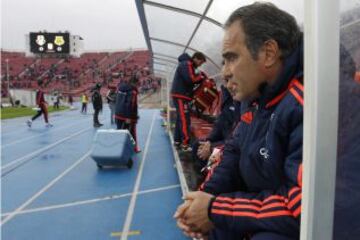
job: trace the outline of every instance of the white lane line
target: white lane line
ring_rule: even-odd
[[[88,152],[83,155],[83,156],[67,169],[54,179],[48,184],[39,191],[24,203],[14,211],[6,217],[1,221],[1,226],[8,222],[10,220],[14,217],[25,208],[29,205],[37,198],[51,187],[58,181],[68,173],[79,164],[89,156],[91,152],[91,150],[88,151]]]
[[[156,113],[154,113],[153,116],[151,125],[150,129],[145,146],[144,152],[139,171],[136,180],[134,188],[130,202],[125,222],[123,228],[122,232],[124,233],[121,238],[121,240],[127,240],[127,234],[129,231],[134,211],[136,201],[138,192],[139,190],[140,184],[145,163],[146,157],[150,142],[152,132],[155,120]]]
[[[22,119],[19,118],[2,120],[1,121],[2,128],[1,137],[6,137],[10,135],[14,134],[14,130],[20,130],[15,132],[18,133],[25,129],[26,131],[28,128],[26,124],[26,120],[27,120],[33,116],[24,116],[26,117],[21,117]],[[56,126],[59,124],[69,120],[70,118],[73,122],[74,121],[85,119],[91,119],[93,115],[93,111],[91,110],[86,114],[81,114],[80,112],[68,110],[66,112],[56,113],[62,115],[56,116],[55,121],[51,121],[51,119],[53,119],[50,114],[49,120],[50,118],[50,122]],[[105,108],[102,113],[99,114],[99,118],[103,116],[107,118],[110,114],[108,108]],[[8,125],[10,123],[14,123],[12,122],[16,121],[16,124]],[[74,113],[78,113],[78,115],[74,115]]]
[[[54,143],[47,146],[36,151],[19,158],[10,162],[11,163],[6,164],[3,166],[1,168],[2,171],[7,168],[21,161],[24,161],[28,159],[32,158],[37,155],[59,144],[80,134],[92,128],[93,127],[89,127],[87,128],[77,132]]]
[[[63,208],[76,206],[83,205],[100,202],[103,201],[114,200],[127,197],[132,195],[132,193],[124,193],[126,194],[117,195],[113,195],[100,198],[90,199],[88,200],[78,201],[70,203],[61,204],[43,207],[29,209],[18,212],[17,215],[25,214],[50,210]],[[139,195],[143,194],[156,192],[168,190],[176,188],[178,188],[181,186],[178,184],[174,185],[172,185],[164,187],[156,188],[151,189],[138,192]],[[0,216],[5,217],[11,214],[13,212],[8,212],[10,213],[4,213]]]
[[[5,144],[2,145],[1,148],[4,148],[20,142],[26,141],[30,139],[36,138],[44,135],[49,134],[49,131],[47,131],[45,132],[34,136],[26,137],[28,138],[23,138],[13,142]],[[77,125],[86,121],[89,121],[89,119],[85,119],[81,121],[73,124],[67,125],[60,127],[60,128],[55,126],[51,132],[52,133],[62,129],[69,128],[69,127]]]
[[[33,116],[28,116],[23,119],[24,120],[19,121],[18,120],[16,124],[9,126],[5,126],[7,125],[2,122],[2,125],[3,131],[1,135],[3,137],[17,133],[21,132],[23,130],[27,130],[28,128],[27,124],[26,126],[26,121]],[[75,116],[68,114],[67,115],[67,116],[62,115],[61,118],[56,118],[56,119],[52,121],[52,119],[50,116],[50,123],[54,124],[55,126],[69,120],[69,119],[76,120],[80,120],[84,119],[83,117]],[[13,119],[11,119],[11,121],[16,121]],[[89,115],[84,115],[87,117]],[[90,115],[89,116],[89,118],[86,119],[90,119]],[[39,121],[40,122],[43,120]]]

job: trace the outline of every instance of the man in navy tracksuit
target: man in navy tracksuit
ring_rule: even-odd
[[[201,82],[205,77],[197,68],[201,66],[206,60],[204,54],[200,52],[195,52],[191,58],[186,52],[178,57],[179,64],[176,70],[174,78],[172,85],[171,94],[176,110],[176,123],[174,133],[174,141],[177,146],[181,146],[183,151],[191,151],[191,148],[189,147],[190,135],[190,121],[189,104],[192,99],[193,95],[193,91],[194,85]]]
[[[205,139],[200,139],[194,142],[192,152],[193,150],[193,157],[195,161],[195,167],[197,172],[199,173],[207,163],[208,158],[209,158],[214,147],[221,146],[225,144],[225,140],[230,136],[235,124],[239,118],[239,110],[240,102],[234,102],[230,93],[224,85],[221,85],[221,97],[220,114],[218,115],[211,131]]]
[[[137,87],[138,81],[137,77],[134,74],[128,82],[124,81],[119,84],[118,86],[115,104],[115,120],[116,118],[117,129],[128,129],[133,138],[135,142],[135,147],[134,149],[137,153],[141,151],[139,147],[138,148],[136,129],[136,125],[139,118],[138,111],[138,100],[137,102],[138,95],[138,91]]]
[[[301,34],[294,18],[285,12],[268,3],[255,3],[235,10],[226,22],[222,53],[224,60],[223,74],[228,80],[228,88],[235,100],[241,101],[241,117],[231,139],[226,143],[221,161],[213,170],[200,191],[190,193],[185,197],[186,202],[178,208],[175,216],[178,220],[178,226],[188,235],[196,237],[209,234],[209,239],[242,239],[246,237],[253,240],[272,240],[299,239],[299,224],[300,226],[302,174],[303,88],[302,83],[303,55]]]

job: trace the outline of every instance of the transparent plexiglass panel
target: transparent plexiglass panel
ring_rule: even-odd
[[[177,63],[176,59],[166,58],[161,57],[154,54],[153,58],[155,62],[156,61],[166,63],[172,65],[177,65],[178,61]]]
[[[155,52],[161,54],[162,54],[176,58],[174,60],[184,51],[184,48],[170,44],[160,42],[151,40],[151,43],[153,52]]]
[[[166,66],[167,64],[163,62],[155,61],[153,62],[154,68],[160,65],[161,66]]]
[[[167,61],[158,59],[154,59],[154,65],[156,62],[156,64],[168,66],[173,66],[178,64],[176,63]]]
[[[177,62],[177,56],[171,56],[166,54],[160,53],[153,51],[153,56],[156,58],[172,62]]]
[[[182,47],[175,45],[167,43],[151,40],[152,48],[153,52],[158,54],[160,54],[156,56],[165,56],[174,57],[170,59],[172,59],[177,62],[177,58],[184,52],[184,47]],[[191,56],[194,52],[193,50],[188,49],[186,52]]]
[[[199,13],[200,14],[202,14],[204,11],[208,2],[208,0],[195,0],[197,1],[191,0],[155,0],[152,2],[155,2],[178,8],[187,10]]]
[[[207,73],[208,76],[214,78],[214,76],[220,74],[220,69],[216,67],[215,66],[215,65],[209,62],[206,62],[206,63],[202,65],[200,69]]]
[[[168,71],[168,67],[166,65],[162,64],[160,64],[154,63],[154,69],[167,72]]]
[[[214,0],[207,14],[207,16],[216,20],[220,22],[220,23],[224,23],[231,13],[236,9],[242,6],[254,3],[254,0]],[[304,14],[304,1],[298,0],[272,0],[268,2],[274,3],[277,7],[286,11],[295,16],[299,24],[303,24]]]
[[[178,63],[167,61],[169,60],[165,60],[154,57],[153,60],[154,60],[153,62],[155,63],[167,65],[174,65]]]
[[[203,52],[209,57],[210,57],[213,62],[220,67],[222,59],[221,54],[221,50],[223,34],[223,29],[220,27],[209,22],[205,21],[203,21],[193,39],[191,43],[190,44],[191,47]],[[221,69],[217,68],[215,69],[219,70]],[[207,65],[211,66],[212,65],[207,64]]]
[[[359,126],[360,122],[360,40],[360,0],[340,0],[340,7],[341,11],[340,20],[340,52],[339,97],[338,139],[337,152],[338,150],[335,202],[334,225],[334,235],[333,239],[360,239],[360,210],[359,206],[360,200],[360,130]]]
[[[154,75],[155,77],[166,78],[167,74],[163,72],[154,72]]]
[[[150,37],[162,39],[179,43],[186,45],[200,18],[185,14],[156,7],[147,5],[145,3],[145,13],[148,25],[149,33]]]

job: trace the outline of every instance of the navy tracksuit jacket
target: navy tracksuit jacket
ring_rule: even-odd
[[[124,120],[122,121],[130,120],[136,123],[138,118],[138,105],[137,101],[138,91],[136,87],[131,85],[127,83],[121,83],[118,85],[115,106],[115,118],[119,120]],[[125,95],[126,97],[121,96],[121,95]],[[120,101],[122,100],[123,102]]]
[[[193,97],[193,89],[195,84],[199,84],[204,78],[204,75],[196,70],[190,57],[186,52],[178,57],[179,64],[176,70],[173,82],[172,84],[171,95],[174,98],[183,99],[189,101],[191,101]]]
[[[259,232],[271,232],[297,239],[299,235],[300,216],[301,208],[303,121],[303,106],[302,65],[303,57],[302,43],[284,62],[283,72],[279,76],[274,85],[270,86],[265,85],[260,88],[261,96],[257,101],[241,103],[241,117],[232,137],[226,142],[222,159],[212,171],[201,189],[216,196],[210,203],[209,210],[209,217],[216,227],[210,234],[210,239],[241,239],[242,236]]]
[[[240,106],[240,102],[234,102],[233,98],[225,86],[221,85],[221,99],[220,114],[218,115],[211,131],[206,138],[194,142],[192,150],[192,156],[195,161],[195,170],[199,173],[208,162],[203,160],[197,156],[197,152],[199,147],[199,141],[210,141],[212,149],[213,147],[224,145],[225,141],[231,134],[235,126],[235,123],[239,120]]]
[[[196,70],[190,57],[186,52],[178,57],[179,64],[176,70],[174,78],[172,85],[171,94],[176,110],[176,123],[174,133],[174,142],[181,142],[185,145],[188,145],[190,140],[190,120],[189,103],[193,97],[193,91],[194,85],[200,83],[205,77],[204,75]]]
[[[118,86],[116,99],[115,106],[115,117],[117,125],[117,129],[128,129],[134,139],[136,144],[135,151],[139,151],[137,143],[136,124],[139,118],[138,113],[138,105],[137,101],[138,91],[136,87],[128,83],[120,83]]]
[[[212,143],[216,143],[216,145],[221,145],[225,143],[225,139],[230,135],[233,129],[235,123],[239,117],[240,103],[233,101],[232,97],[226,87],[222,85],[221,88],[221,111],[217,118],[215,122],[212,130],[206,138],[206,139]]]

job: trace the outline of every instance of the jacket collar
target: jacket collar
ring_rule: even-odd
[[[283,69],[273,85],[263,84],[258,88],[261,94],[258,100],[260,107],[264,107],[268,103],[281,94],[286,90],[292,79],[296,78],[297,79],[302,82],[303,74],[303,41],[301,36],[298,43],[298,47],[292,52],[292,54],[285,59],[283,65]]]

